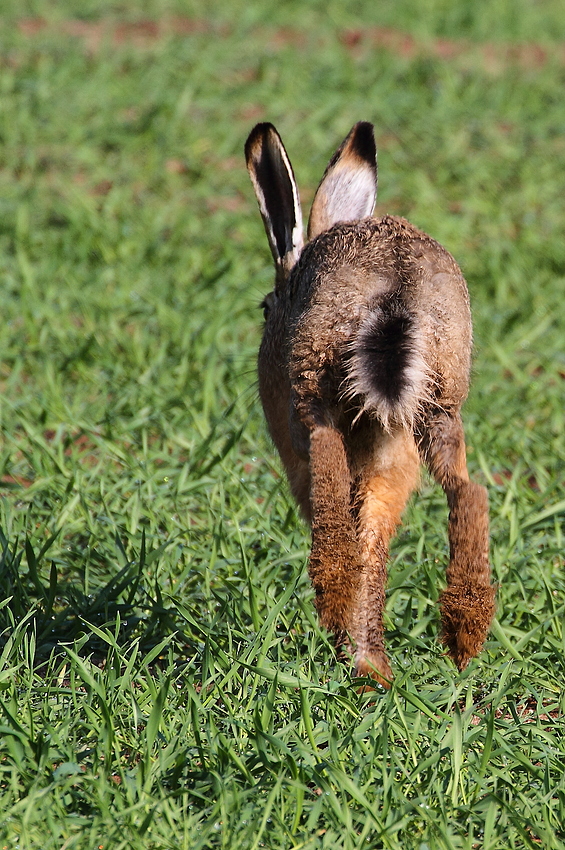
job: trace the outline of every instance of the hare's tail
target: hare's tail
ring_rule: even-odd
[[[378,418],[385,430],[389,431],[395,426],[411,427],[420,406],[429,398],[433,377],[424,357],[424,336],[419,326],[418,319],[403,302],[395,298],[388,298],[374,308],[362,323],[353,344],[349,363],[347,395],[360,402],[360,412],[366,412]]]

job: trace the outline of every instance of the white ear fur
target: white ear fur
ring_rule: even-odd
[[[331,228],[335,223],[355,221],[371,215],[375,206],[377,191],[377,176],[376,149],[372,125],[367,122],[359,122],[353,128],[330,162],[319,186],[312,205],[308,227],[308,238],[310,239]]]
[[[257,124],[250,134],[245,145],[247,167],[252,181],[276,267],[282,278],[286,277],[297,261],[304,245],[302,215],[298,191],[291,164],[281,139],[274,126],[268,123]]]

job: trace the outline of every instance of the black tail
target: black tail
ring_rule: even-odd
[[[390,430],[393,425],[411,426],[418,408],[427,394],[429,379],[429,371],[422,352],[422,335],[418,326],[417,318],[399,298],[394,296],[382,301],[362,323],[353,347],[349,370],[349,388],[348,395],[361,397],[363,410],[377,415],[386,430]]]

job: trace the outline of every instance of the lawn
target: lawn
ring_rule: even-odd
[[[563,848],[565,841],[565,669],[563,541],[565,510],[565,315],[562,306],[565,278],[565,17],[560,0],[321,2],[114,0],[4,0],[0,12],[0,501],[0,850],[315,850]],[[379,154],[379,213],[401,214],[442,242],[455,255],[468,280],[475,322],[474,381],[464,412],[471,475],[490,489],[493,575],[499,586],[497,618],[483,654],[460,675],[443,653],[437,604],[447,562],[447,510],[442,492],[424,475],[392,550],[385,626],[395,682],[390,691],[362,694],[316,621],[306,567],[310,539],[289,494],[258,403],[254,365],[263,321],[258,304],[273,282],[270,255],[243,159],[243,143],[254,122],[270,119],[282,132],[307,208],[329,156],[356,120],[374,121]]]

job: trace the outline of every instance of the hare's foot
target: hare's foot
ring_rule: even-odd
[[[359,677],[370,677],[377,683],[388,689],[390,688],[393,676],[386,654],[384,650],[374,650],[355,657],[355,675]]]
[[[460,671],[464,670],[470,659],[479,654],[486,638],[495,612],[495,587],[488,586],[467,585],[449,585],[442,594],[440,600],[443,640],[448,649],[448,653]]]

